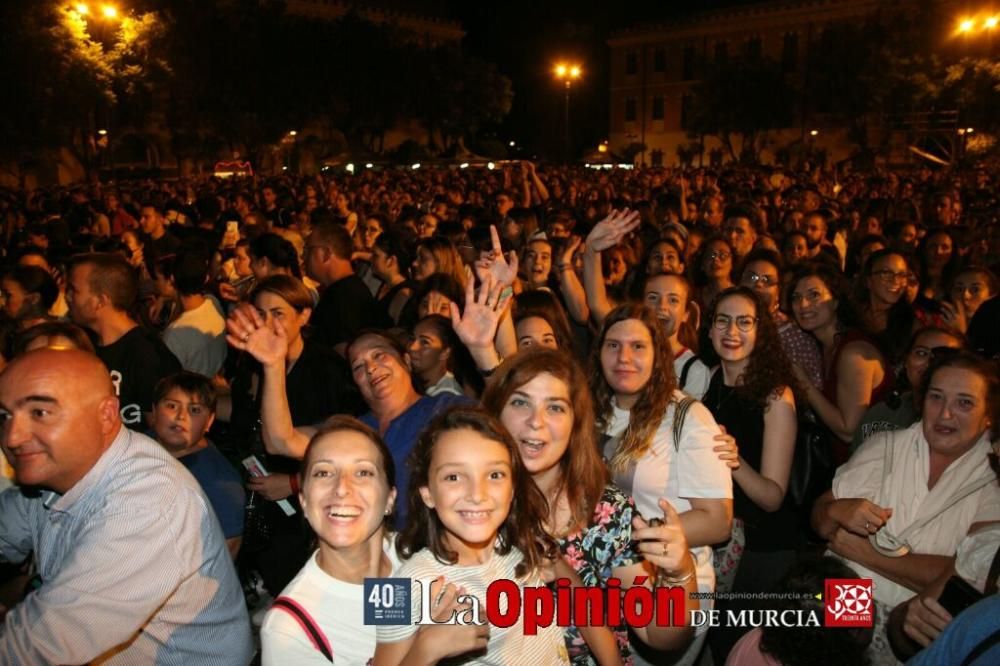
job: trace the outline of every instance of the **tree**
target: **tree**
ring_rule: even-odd
[[[693,90],[689,130],[692,135],[704,134],[717,136],[733,161],[757,162],[768,130],[787,127],[791,124],[793,105],[793,90],[777,62],[761,57],[744,57],[715,63],[709,67],[705,77]]]

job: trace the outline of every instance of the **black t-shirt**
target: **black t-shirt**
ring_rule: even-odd
[[[310,338],[334,349],[338,344],[350,342],[360,330],[367,328],[380,328],[388,325],[383,319],[381,310],[371,293],[360,278],[355,275],[350,275],[331,284],[324,289],[310,320]]]
[[[126,425],[138,429],[143,429],[142,412],[152,410],[155,387],[159,380],[182,369],[179,361],[156,334],[137,326],[113,343],[96,349],[97,355],[109,369],[120,404],[122,420]]]
[[[181,242],[179,238],[167,230],[159,239],[151,240],[156,256],[161,258],[177,254],[181,246]]]
[[[293,423],[297,426],[318,424],[333,414],[358,415],[367,409],[353,380],[346,360],[330,348],[311,340],[306,340],[303,351],[286,378],[286,391]]]
[[[994,297],[981,305],[973,317],[968,328],[968,338],[973,349],[989,358],[1000,358],[1000,337],[997,336],[997,332],[1000,328],[1000,297]]]

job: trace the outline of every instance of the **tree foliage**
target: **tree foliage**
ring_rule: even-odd
[[[732,160],[757,162],[768,130],[790,126],[794,99],[794,93],[779,64],[765,57],[744,57],[724,60],[708,66],[705,78],[694,88],[688,128],[694,134],[714,135],[719,138]]]

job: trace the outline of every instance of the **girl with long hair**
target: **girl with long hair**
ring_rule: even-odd
[[[440,414],[423,432],[409,460],[411,485],[408,496],[409,520],[397,539],[397,551],[403,563],[393,575],[423,581],[440,579],[465,591],[463,595],[478,597],[481,606],[485,601],[487,588],[494,580],[513,580],[522,587],[542,585],[544,569],[554,561],[555,572],[579,583],[579,579],[558,553],[556,544],[543,528],[546,512],[545,498],[524,468],[517,445],[500,422],[480,408],[455,408]],[[554,624],[539,628],[536,635],[526,635],[521,614],[515,624],[504,631],[490,631],[484,656],[472,663],[495,664],[518,663],[554,664],[567,662],[561,628]],[[379,625],[375,664],[398,664],[408,655],[418,629],[416,625]],[[584,630],[588,643],[602,663],[621,663],[613,636],[607,627],[590,627]],[[411,617],[415,620],[421,616],[420,588],[415,586],[411,601]]]
[[[686,586],[689,593],[695,591],[694,566],[675,511],[664,499],[659,504],[667,524],[651,528],[637,513],[630,497],[610,482],[608,471],[598,451],[593,428],[593,405],[589,391],[577,389],[587,381],[584,373],[568,354],[546,349],[524,351],[504,363],[490,380],[481,400],[486,410],[497,416],[514,438],[527,471],[547,500],[545,529],[558,543],[561,552],[587,586],[603,587],[611,577],[620,580],[624,590],[635,585],[636,576],[646,576],[648,588],[658,575]],[[692,635],[687,627],[635,627],[634,634],[645,643],[663,649],[677,650],[684,646]],[[593,657],[575,626],[564,633],[573,664],[593,664]],[[614,627],[618,647],[624,661],[632,654],[625,626]]]
[[[732,477],[726,465],[713,451],[714,438],[721,430],[705,407],[678,390],[670,345],[665,331],[653,312],[643,305],[624,305],[607,314],[594,348],[590,384],[594,395],[598,430],[606,437],[603,451],[610,464],[613,481],[633,496],[640,514],[649,518],[660,513],[659,500],[665,498],[678,510],[681,525],[695,560],[699,591],[714,591],[715,581],[711,545],[729,539],[732,525]],[[701,632],[680,659],[680,663],[692,663],[704,640]]]

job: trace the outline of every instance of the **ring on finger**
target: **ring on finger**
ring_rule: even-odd
[[[865,529],[866,531],[870,531],[871,527],[870,522],[866,520],[865,523]]]
[[[247,343],[250,337],[250,332],[245,332],[242,338],[242,343]]]
[[[669,545],[668,543],[664,542],[662,545],[663,553],[661,554],[665,557],[668,555]]]

